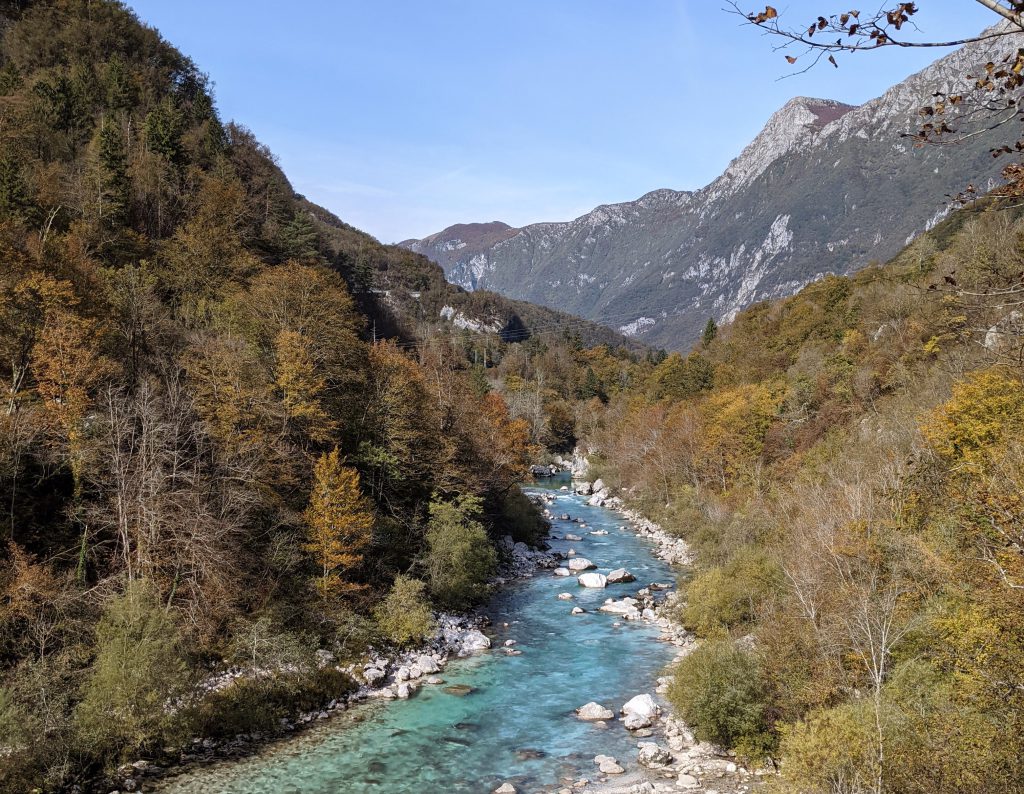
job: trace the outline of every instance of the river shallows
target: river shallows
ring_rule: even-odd
[[[475,690],[463,698],[444,692],[442,687],[423,686],[411,700],[363,705],[289,742],[279,743],[260,755],[182,775],[163,790],[177,794],[220,792],[227,794],[421,794],[425,792],[483,794],[508,779],[530,792],[556,786],[562,776],[595,775],[592,758],[599,753],[614,755],[628,767],[635,765],[636,740],[616,721],[603,728],[576,720],[573,710],[592,699],[616,711],[631,696],[654,691],[656,676],[673,657],[673,647],[657,641],[658,628],[639,622],[616,622],[616,617],[595,611],[607,597],[621,598],[650,583],[675,581],[670,567],[654,556],[651,544],[633,533],[616,513],[587,505],[582,497],[558,492],[552,511],[557,516],[565,512],[588,526],[555,520],[552,535],[578,534],[583,541],[552,540],[552,547],[563,552],[571,548],[594,562],[602,573],[623,566],[636,575],[637,582],[590,590],[578,586],[575,577],[556,577],[545,571],[506,586],[488,606],[494,650],[473,658],[451,662],[441,674],[448,684],[467,684]],[[500,649],[506,639],[514,639],[521,656],[506,656]],[[559,601],[561,591],[573,593],[574,601]],[[582,606],[588,614],[571,616],[573,606]],[[596,537],[589,532],[604,529],[610,534]]]

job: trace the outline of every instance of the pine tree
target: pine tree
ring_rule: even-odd
[[[717,335],[718,327],[713,318],[709,318],[707,323],[702,333],[702,341],[704,348],[708,347]]]
[[[315,466],[313,490],[305,516],[308,527],[307,542],[304,548],[314,555],[321,572],[317,582],[317,588],[324,599],[333,594],[341,595],[359,590],[361,586],[348,579],[362,561],[364,550],[369,546],[374,519],[367,500],[362,496],[359,485],[359,474],[355,469],[342,465],[337,447],[332,452],[323,454]]]

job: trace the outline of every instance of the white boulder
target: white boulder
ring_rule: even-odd
[[[420,655],[415,665],[421,670],[423,674],[431,674],[439,672],[441,668],[437,661],[432,656],[426,655]]]
[[[553,575],[558,576],[570,576],[571,572],[568,568],[562,567],[558,567],[553,570]]]
[[[636,577],[624,568],[620,568],[612,571],[607,575],[608,582],[612,584],[617,583],[626,583],[635,581]]]
[[[467,655],[479,651],[485,650],[491,648],[491,643],[489,638],[477,629],[470,629],[463,637],[461,643],[461,653]]]
[[[593,562],[586,558],[580,557],[576,557],[568,561],[568,567],[570,571],[582,571],[598,567]]]
[[[579,719],[587,721],[608,720],[614,717],[613,711],[595,702],[590,702],[576,709],[576,714]]]
[[[641,742],[638,746],[638,763],[644,766],[651,767],[662,767],[672,763],[673,759],[671,752],[652,742]]]
[[[605,588],[607,584],[606,577],[602,574],[590,572],[591,573],[585,573],[576,578],[580,586],[590,588]]]

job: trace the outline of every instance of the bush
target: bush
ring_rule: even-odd
[[[465,608],[479,602],[487,594],[487,583],[496,566],[497,556],[483,526],[477,519],[481,512],[480,499],[464,496],[453,502],[435,501],[431,503],[427,535],[428,550],[424,562],[432,597],[442,606],[456,610]]]
[[[781,575],[777,565],[762,552],[749,546],[742,549],[724,566],[711,568],[698,574],[686,589],[687,603],[683,613],[684,624],[701,636],[708,636],[720,631],[733,629],[753,621],[756,617],[759,606],[782,587]]]
[[[781,745],[783,779],[796,791],[868,791],[875,780],[877,773],[873,710],[868,702],[854,702],[814,713],[806,719],[784,729]]]
[[[188,733],[205,737],[226,738],[242,733],[257,732],[275,734],[281,731],[281,720],[300,712],[320,709],[332,700],[338,699],[356,690],[357,684],[351,677],[333,667],[325,667],[309,674],[289,674],[257,679],[243,679],[207,697],[198,705],[181,716],[181,722],[188,726]]]
[[[549,525],[536,505],[519,489],[515,488],[506,495],[501,504],[501,511],[498,523],[499,531],[503,534],[508,534],[516,541],[524,542],[530,545],[534,545],[547,535]]]
[[[668,695],[671,702],[685,721],[694,727],[698,738],[736,749],[740,754],[759,758],[769,751],[773,743],[766,715],[768,706],[759,665],[753,654],[737,647],[729,640],[707,641],[680,662],[674,672]]]
[[[76,726],[83,743],[97,753],[116,755],[133,751],[160,736],[169,724],[166,702],[185,691],[188,681],[186,666],[180,655],[180,642],[177,627],[158,600],[147,582],[141,580],[130,584],[125,593],[110,602],[97,626],[97,653],[75,714]]]
[[[425,597],[425,583],[410,577],[399,575],[395,580],[391,590],[386,598],[374,611],[374,615],[381,630],[386,637],[397,645],[404,646],[419,644],[431,633],[434,627],[434,621]]]

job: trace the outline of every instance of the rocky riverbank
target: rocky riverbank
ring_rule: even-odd
[[[163,779],[185,773],[195,766],[240,759],[260,751],[267,745],[288,739],[306,729],[337,716],[362,703],[374,700],[408,699],[422,686],[446,686],[443,670],[452,659],[463,658],[488,650],[492,643],[483,630],[489,622],[483,614],[458,615],[442,613],[435,615],[436,628],[424,646],[409,651],[388,653],[370,648],[361,663],[341,666],[330,651],[317,650],[317,668],[332,667],[350,677],[357,685],[356,689],[323,703],[321,708],[297,712],[282,720],[278,730],[272,733],[256,732],[239,734],[229,738],[195,737],[181,748],[165,748],[159,758],[141,759],[121,767],[111,776],[79,790],[110,792],[156,790]],[[501,564],[491,586],[499,587],[509,582],[555,566],[558,558],[541,549],[532,549],[507,537],[500,542]],[[193,699],[198,700],[224,691],[242,682],[301,674],[297,668],[263,669],[232,667],[208,676],[196,686]],[[518,653],[513,648],[502,648],[505,653]]]
[[[591,791],[603,794],[663,794],[698,791],[714,794],[742,794],[757,788],[768,771],[744,766],[722,748],[696,739],[690,727],[674,714],[665,698],[642,694],[623,704],[617,712],[600,704],[591,703],[581,707],[578,717],[607,723],[617,718],[638,739],[636,758],[622,759],[601,755],[594,757],[594,776],[565,781],[566,786],[556,789],[557,794]],[[652,542],[657,556],[673,565],[684,566],[693,563],[693,553],[685,541],[664,531],[660,526],[629,507],[600,480],[592,482],[580,480],[565,488],[590,498],[589,503],[619,513],[637,533]],[[678,647],[676,663],[697,646],[697,639],[671,618],[680,608],[680,595],[673,590],[659,603],[649,603],[650,587],[638,589],[637,598],[610,599],[600,610],[656,624],[660,630],[660,640]],[[664,696],[668,690],[670,676],[658,678],[655,696]]]

